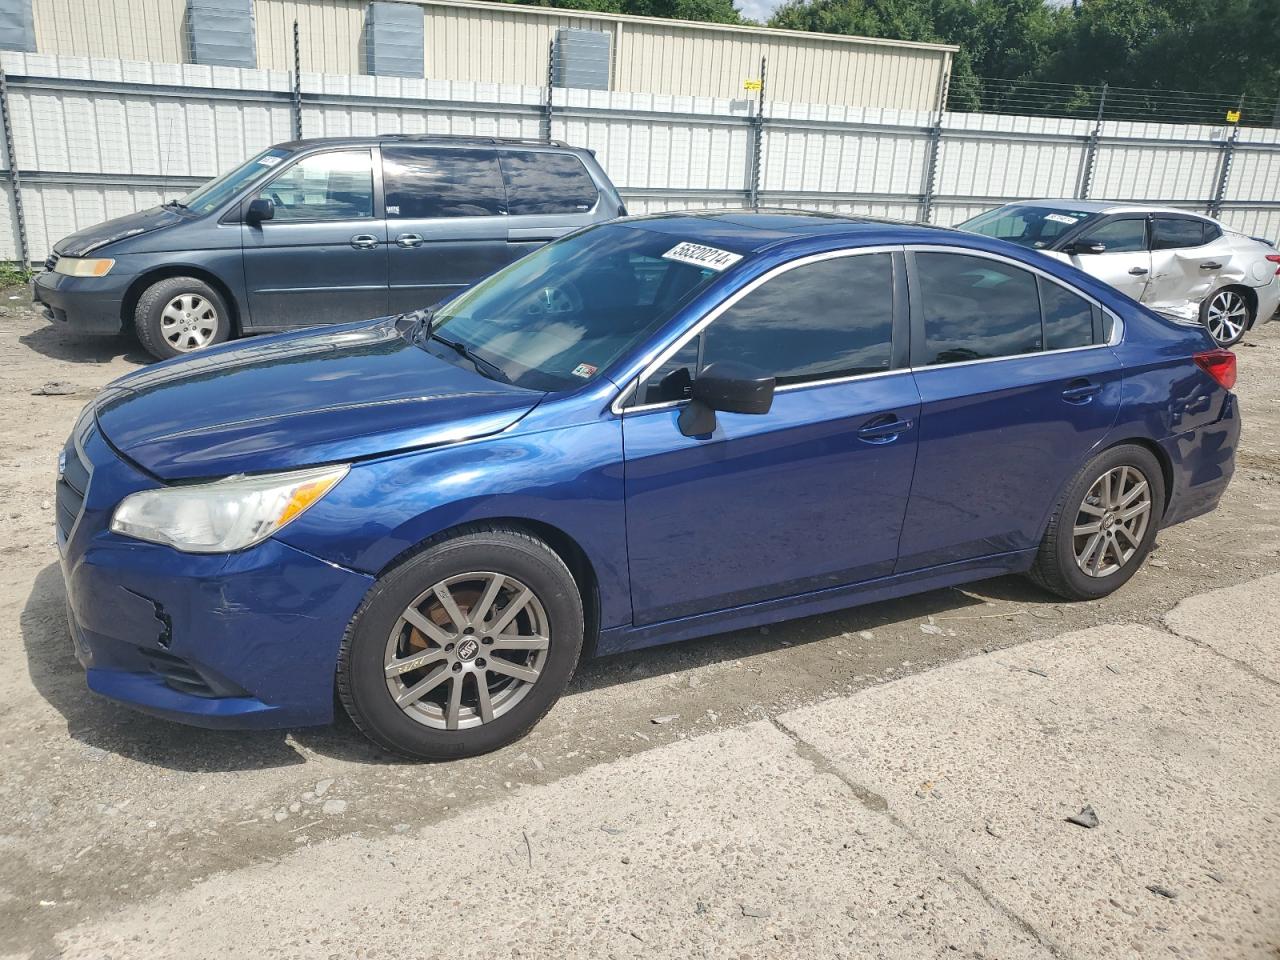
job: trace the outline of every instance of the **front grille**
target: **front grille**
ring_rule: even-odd
[[[44,263],[44,269],[47,271],[53,271],[60,258],[60,256],[56,253],[51,253],[46,259]]]
[[[59,473],[55,489],[57,527],[64,540],[69,537],[82,511],[90,479],[90,468],[80,455],[73,432],[60,456]]]

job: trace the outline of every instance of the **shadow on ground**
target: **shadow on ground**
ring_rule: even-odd
[[[32,682],[38,693],[64,717],[70,737],[83,744],[161,768],[192,772],[229,771],[283,767],[307,762],[299,747],[346,762],[381,764],[405,762],[367,742],[335,703],[336,720],[331,726],[275,731],[211,731],[149,717],[90,693],[72,649],[65,616],[65,591],[58,564],[50,564],[38,573],[21,615],[21,629]],[[998,596],[1030,605],[1053,603],[1054,599],[1018,577],[1003,577],[959,590],[945,589],[779,624],[764,633],[759,630],[741,631],[588,661],[580,667],[565,696],[576,696],[612,686],[834,639],[846,633],[870,630],[925,616],[943,616]],[[726,710],[745,704],[724,703]]]
[[[104,336],[78,335],[65,328],[51,324],[19,337],[19,343],[49,358],[69,362],[89,364],[106,364],[120,357],[131,363],[143,364],[155,362],[153,357],[146,353],[134,337],[128,335]]]

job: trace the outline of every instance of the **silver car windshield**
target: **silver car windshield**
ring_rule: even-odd
[[[979,215],[958,225],[958,229],[1010,242],[1031,249],[1043,249],[1051,246],[1064,234],[1100,216],[1097,212],[1083,211],[1066,207],[1056,208],[1047,206],[1010,204]]]

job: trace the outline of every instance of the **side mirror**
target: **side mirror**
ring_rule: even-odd
[[[273,200],[266,197],[257,197],[250,201],[244,216],[245,223],[257,224],[274,218],[275,208]]]
[[[758,372],[727,363],[714,363],[709,365],[694,379],[690,388],[690,402],[681,412],[678,423],[682,433],[687,436],[703,436],[714,432],[716,425],[715,411],[754,415],[767,414],[771,408],[776,382],[775,377],[759,377]]]
[[[1071,244],[1068,252],[1075,255],[1096,254],[1103,254],[1106,250],[1106,244],[1101,242],[1096,242],[1082,241]]]

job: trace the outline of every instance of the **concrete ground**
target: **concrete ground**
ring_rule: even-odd
[[[1117,595],[1095,604],[1064,604],[1010,578],[583,665],[567,697],[525,741],[483,759],[422,766],[383,757],[349,725],[265,734],[210,733],[147,719],[90,696],[69,649],[50,527],[53,461],[77,411],[93,392],[141,358],[129,340],[79,342],[37,321],[19,294],[0,294],[0,450],[7,484],[0,533],[0,957],[431,956],[1127,957],[1148,953],[1227,958],[1280,956],[1280,654],[1280,449],[1280,323],[1255,332],[1239,350],[1245,431],[1236,480],[1217,514],[1165,531],[1153,560]],[[1088,805],[1100,821],[1092,830],[1065,821]]]

